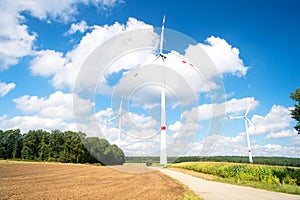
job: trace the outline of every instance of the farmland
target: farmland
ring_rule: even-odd
[[[1,199],[181,199],[187,190],[179,183],[157,171],[145,173],[127,173],[128,166],[119,167],[119,171],[109,167],[102,166],[78,164],[66,164],[58,163],[24,162],[4,161],[0,161],[0,189]],[[138,168],[141,170],[148,170],[139,165],[134,171],[137,172]]]
[[[185,163],[173,164],[169,166],[177,168],[191,171],[196,173],[192,174],[197,176],[197,173],[208,174],[201,177],[203,178],[235,184],[255,187],[269,190],[288,193],[296,194],[300,194],[300,168],[290,167],[269,166],[265,165],[255,165],[243,164],[220,162],[189,162]]]

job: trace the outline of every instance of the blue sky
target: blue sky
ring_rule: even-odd
[[[0,9],[3,16],[0,20],[0,129],[20,128],[24,132],[33,129],[81,130],[90,135],[103,136],[112,142],[116,142],[118,131],[118,121],[105,122],[117,113],[121,97],[116,93],[137,88],[141,82],[153,81],[160,64],[152,67],[153,73],[147,73],[144,61],[148,63],[155,58],[155,51],[134,52],[118,60],[107,68],[102,79],[97,76],[94,82],[89,78],[78,81],[78,75],[89,55],[98,47],[113,38],[118,39],[121,32],[126,34],[129,30],[150,29],[149,38],[145,37],[144,43],[157,48],[162,18],[166,14],[166,34],[165,43],[168,48],[192,38],[194,42],[191,46],[201,48],[213,62],[215,68],[211,75],[202,72],[204,80],[196,76],[189,76],[190,69],[183,71],[177,70],[172,78],[186,79],[192,90],[197,95],[196,102],[188,102],[190,93],[182,87],[181,82],[174,87],[175,95],[167,94],[167,117],[169,154],[210,155],[247,155],[247,145],[243,121],[228,121],[225,117],[243,114],[252,100],[254,102],[248,116],[256,127],[256,131],[250,130],[250,135],[253,155],[300,157],[300,140],[293,128],[295,122],[289,117],[289,109],[295,104],[288,95],[299,86],[300,70],[299,48],[300,44],[299,10],[300,4],[297,0],[281,1],[206,1],[160,1],[76,0],[43,2],[21,1],[15,2],[0,0]],[[159,86],[150,85],[136,92],[132,99],[125,101],[122,140],[122,147],[127,155],[157,154],[159,147]],[[176,62],[176,52],[171,55],[170,51],[175,50],[188,60],[197,62],[195,49],[167,49],[166,53]],[[80,81],[88,86],[96,85],[96,90],[88,99],[73,90]],[[210,95],[218,92],[218,87],[205,90],[202,86],[220,85],[214,80],[216,76],[223,82],[225,99],[212,100]],[[174,41],[176,34],[172,36],[172,30],[185,35],[184,41]],[[131,76],[139,72],[138,81],[130,86]],[[74,110],[73,102],[80,104]],[[176,96],[181,100],[176,102]]]

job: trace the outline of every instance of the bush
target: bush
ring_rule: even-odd
[[[153,164],[153,160],[151,159],[146,161],[146,166],[151,166]]]

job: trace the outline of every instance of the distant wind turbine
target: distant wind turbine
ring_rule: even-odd
[[[249,129],[249,125],[255,128],[255,127],[251,121],[247,116],[247,115],[249,112],[253,103],[253,101],[251,101],[249,106],[248,107],[248,108],[243,116],[240,116],[228,117],[228,119],[244,119],[245,126],[247,139],[248,146],[249,162],[249,163],[253,163],[252,154],[252,152],[250,142],[248,130]]]

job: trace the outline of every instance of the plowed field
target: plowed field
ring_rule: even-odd
[[[180,199],[185,191],[182,185],[178,184],[174,180],[159,172],[155,171],[145,173],[130,173],[126,172],[130,166],[118,167],[119,170],[101,166],[69,164],[49,163],[33,163],[4,161],[0,161],[0,199]],[[145,170],[145,167],[139,166],[131,171]],[[122,171],[123,167],[126,171]]]

